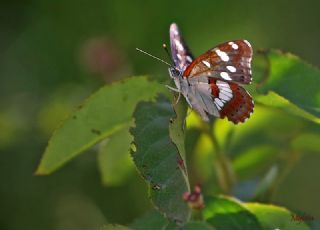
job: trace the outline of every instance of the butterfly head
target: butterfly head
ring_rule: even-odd
[[[181,76],[182,76],[182,71],[179,71],[177,68],[173,67],[169,67],[168,69],[170,77],[173,79],[177,78]]]

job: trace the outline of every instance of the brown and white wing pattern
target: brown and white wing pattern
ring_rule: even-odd
[[[183,75],[183,76],[188,78],[204,76],[223,80],[228,81],[232,81],[241,84],[247,84],[251,83],[252,79],[251,65],[252,55],[252,48],[249,42],[245,40],[235,40],[229,42],[223,43],[201,55],[197,58],[188,66]]]
[[[242,87],[235,83],[231,82],[223,81],[221,80],[209,79],[209,83],[211,86],[211,92],[214,99],[214,102],[218,109],[220,114],[221,118],[227,117],[229,121],[231,121],[236,124],[240,122],[245,122],[250,116],[253,112],[254,107],[254,103],[249,93]]]
[[[229,121],[231,121],[236,124],[238,123],[245,122],[249,118],[252,113],[254,108],[254,104],[252,98],[248,92],[243,88],[236,83],[204,77],[195,78],[189,79],[189,90],[186,96],[187,100],[193,109],[199,113],[203,120],[207,121],[209,120],[208,115],[223,118],[227,117]]]

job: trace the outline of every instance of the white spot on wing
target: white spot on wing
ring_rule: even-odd
[[[229,84],[226,82],[219,80],[217,80],[216,83],[219,88],[225,88],[223,87],[230,89]]]
[[[223,100],[228,101],[232,98],[230,97],[229,97],[226,95],[220,92],[219,94],[219,98]]]
[[[226,62],[229,61],[230,58],[229,57],[226,52],[219,50],[221,49],[216,49],[215,51],[217,54],[221,59],[221,60]]]
[[[251,48],[251,44],[246,40],[243,41]]]
[[[211,66],[209,62],[204,60],[205,61],[202,61],[203,65],[204,63],[209,69]]]
[[[220,91],[219,94],[219,98],[223,101],[230,101],[230,100],[232,97],[232,92],[228,83],[223,81],[218,80],[217,79],[216,84],[218,87]]]
[[[216,104],[218,103],[214,101],[214,103],[217,109],[220,110],[221,110],[221,106],[220,108],[219,104]]]
[[[219,105],[221,107],[223,107],[224,103],[218,98],[215,98],[215,103]]]
[[[237,44],[233,43],[235,44],[232,44],[232,48],[236,50],[239,48]]]
[[[225,95],[230,98],[232,98],[232,93],[227,92],[223,90],[222,90],[219,92]]]
[[[183,51],[184,49],[181,43],[178,39],[175,39],[175,43],[178,50]]]
[[[223,87],[225,88],[219,89],[224,91],[224,92],[232,94],[232,90],[229,88]]]
[[[231,80],[231,79],[228,73],[226,72],[221,72],[220,75],[223,79],[227,80]]]
[[[226,68],[231,72],[233,73],[236,72],[236,68],[233,66],[227,66]]]
[[[228,44],[234,49],[237,50],[239,48],[237,44],[233,42],[229,42]]]

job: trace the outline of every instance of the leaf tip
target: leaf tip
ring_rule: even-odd
[[[51,174],[49,172],[41,168],[43,167],[39,166],[33,174],[35,176],[45,176]]]

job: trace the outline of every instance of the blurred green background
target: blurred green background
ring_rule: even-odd
[[[82,155],[52,175],[43,177],[33,175],[50,136],[55,127],[84,99],[102,85],[126,77],[145,74],[167,78],[167,70],[165,66],[136,52],[134,47],[139,47],[166,59],[166,55],[161,48],[163,42],[168,42],[168,29],[171,22],[177,22],[195,56],[220,43],[227,40],[242,38],[249,40],[255,50],[262,48],[277,48],[294,53],[314,65],[320,66],[319,52],[320,48],[320,26],[319,1],[210,1],[206,0],[192,1],[128,1],[92,0],[47,1],[33,0],[25,1],[3,0],[0,9],[0,205],[0,229],[58,229],[99,229],[105,222],[127,224],[144,213],[151,205],[147,197],[146,185],[134,169],[124,184],[115,187],[102,185],[96,159],[96,151],[93,149]],[[275,193],[271,201],[294,210],[300,210],[320,219],[319,154],[303,154],[287,174]],[[253,123],[247,129],[257,124],[255,132],[272,137],[264,144],[280,151],[281,142],[288,133],[296,132],[305,127],[319,133],[319,125],[297,118],[293,118],[280,111],[266,111],[262,108],[252,117]],[[266,137],[262,135],[259,141],[254,132],[244,139],[241,145],[231,145],[232,152],[245,149],[245,143],[252,141],[263,142]],[[195,180],[204,180],[201,176],[194,176]],[[238,194],[240,198],[242,189],[240,185]],[[250,186],[251,180],[242,186]],[[262,118],[258,119],[260,113]]]

